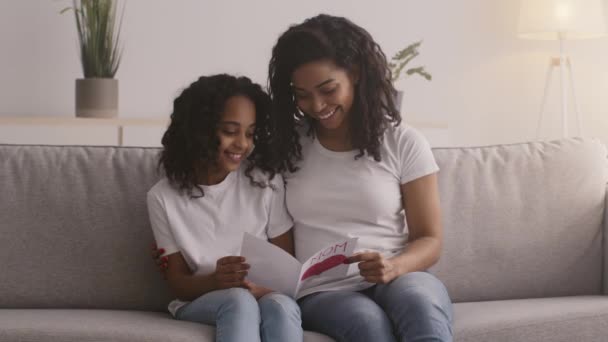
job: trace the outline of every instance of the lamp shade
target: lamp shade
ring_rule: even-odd
[[[548,40],[567,39],[581,39],[601,37],[606,34],[605,17],[602,0],[521,0],[518,32],[519,38],[532,39]]]

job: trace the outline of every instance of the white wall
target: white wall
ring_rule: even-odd
[[[389,55],[415,40],[424,39],[418,63],[424,64],[433,75],[433,82],[412,78],[396,85],[406,91],[404,109],[406,119],[448,123],[453,143],[460,145],[492,144],[525,141],[533,138],[548,59],[559,50],[556,42],[518,40],[515,35],[520,0],[396,0],[306,1],[272,0],[245,1],[163,0],[128,0],[123,29],[125,50],[122,64],[117,75],[120,81],[120,117],[159,117],[169,115],[172,100],[179,90],[200,75],[221,72],[244,74],[261,83],[266,84],[266,70],[271,48],[279,34],[291,24],[322,12],[345,16],[367,29]],[[81,76],[73,17],[70,12],[59,16],[59,10],[72,4],[67,0],[0,0],[0,116],[27,115],[73,115],[74,79]],[[594,40],[567,42],[567,50],[573,59],[577,94],[588,136],[596,136],[608,143],[608,37]],[[558,79],[556,74],[547,110],[551,124],[545,127],[544,137],[554,138],[560,135]]]

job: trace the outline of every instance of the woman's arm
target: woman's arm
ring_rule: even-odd
[[[418,179],[401,186],[403,207],[405,211],[409,232],[408,245],[406,251],[394,257],[396,263],[399,268],[399,273],[402,274],[410,272],[426,270],[438,261],[441,253],[443,237],[440,204],[437,180],[437,174],[436,173]]]
[[[442,229],[437,178],[437,174],[431,174],[401,185],[402,201],[406,216],[409,232],[408,245],[405,251],[398,255],[387,259],[378,252],[361,253],[349,258],[350,263],[359,262],[360,273],[367,281],[375,283],[387,283],[400,275],[412,272],[426,270],[439,260],[442,244]]]
[[[169,285],[178,299],[185,301],[191,301],[206,293],[216,290],[234,287],[245,287],[244,279],[247,274],[248,264],[244,263],[245,258],[240,256],[229,256],[218,259],[215,271],[207,275],[197,275],[193,274],[186,262],[181,253],[177,252],[168,256],[168,267],[165,272]]]

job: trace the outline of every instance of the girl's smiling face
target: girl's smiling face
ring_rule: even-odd
[[[222,115],[217,128],[217,135],[219,140],[218,155],[215,165],[212,165],[209,169],[207,180],[210,184],[216,184],[220,182],[231,172],[237,170],[241,163],[249,154],[253,148],[253,139],[255,131],[256,115],[255,103],[247,97],[242,95],[236,95],[231,97],[226,101]]]

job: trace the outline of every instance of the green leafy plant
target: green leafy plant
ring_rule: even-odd
[[[393,82],[397,80],[404,75],[408,77],[414,74],[417,74],[429,81],[432,79],[432,75],[428,73],[423,66],[410,68],[405,68],[413,59],[419,55],[418,49],[422,42],[421,40],[417,42],[413,43],[396,53],[389,62],[389,67],[391,71],[391,79]]]
[[[120,19],[116,22],[117,1],[113,0],[73,0],[73,6],[63,9],[61,13],[71,10],[74,12],[78,34],[80,51],[80,57],[84,75],[85,78],[113,78],[120,64],[122,49],[119,45],[120,34],[122,25],[122,20],[124,12],[124,5],[120,15]]]

